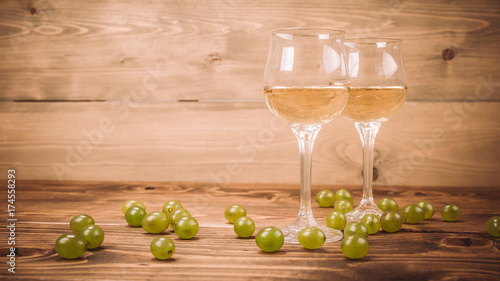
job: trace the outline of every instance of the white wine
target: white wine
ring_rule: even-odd
[[[342,114],[345,117],[356,122],[383,122],[388,120],[398,113],[405,101],[406,97],[406,87],[351,87],[349,90],[349,97],[348,102]]]
[[[276,116],[285,121],[294,124],[323,124],[332,120],[342,112],[348,100],[348,86],[328,86],[326,87],[269,87],[264,89],[266,101],[270,109]]]

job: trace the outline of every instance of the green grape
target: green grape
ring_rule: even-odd
[[[138,206],[133,206],[128,209],[125,215],[125,218],[127,222],[130,226],[141,226],[143,217],[146,215],[146,212],[142,207]]]
[[[122,205],[122,211],[124,215],[128,209],[133,206],[139,206],[143,208],[144,209],[146,209],[145,205],[140,201],[138,200],[126,200]]]
[[[455,221],[460,217],[461,213],[461,211],[459,207],[453,204],[446,204],[441,210],[441,214],[444,220],[447,221]]]
[[[189,211],[183,208],[179,208],[170,213],[168,217],[168,223],[173,227],[171,228],[175,228],[177,220],[182,217],[190,217],[191,215]]]
[[[87,225],[81,229],[80,235],[88,242],[88,244],[87,248],[90,249],[94,249],[98,247],[103,243],[104,239],[104,232],[101,227],[100,227],[96,225]]]
[[[328,227],[339,230],[343,230],[345,228],[346,224],[346,218],[343,212],[333,211],[329,213],[326,218],[326,223]]]
[[[78,214],[80,215],[75,215],[70,222],[70,227],[73,232],[77,234],[79,234],[82,228],[87,225],[91,224],[95,224],[95,222],[93,218],[91,216],[83,214]]]
[[[304,228],[299,232],[298,237],[299,242],[304,248],[313,250],[319,248],[323,246],[326,240],[326,237],[324,233],[319,229],[315,227],[308,227]]]
[[[151,212],[149,213],[143,217],[141,224],[142,224],[142,228],[149,233],[153,233],[156,234],[161,233],[167,229],[169,225],[168,222],[167,216],[162,212]]]
[[[167,216],[173,211],[180,208],[183,208],[182,204],[179,201],[175,200],[169,200],[171,201],[167,201],[163,206],[162,210]]]
[[[174,229],[175,233],[182,239],[190,239],[194,237],[198,232],[199,228],[199,224],[197,220],[195,218],[191,217],[181,217],[176,220],[176,225]]]
[[[255,224],[253,220],[250,218],[245,216],[237,219],[234,224],[234,230],[235,232],[239,237],[246,238],[250,237],[254,232],[255,230]]]
[[[358,222],[351,222],[347,224],[344,229],[344,236],[348,236],[350,235],[357,234],[364,237],[368,237],[368,231],[366,227],[362,224]]]
[[[434,208],[429,202],[423,201],[421,201],[416,204],[416,205],[422,208],[424,212],[424,219],[428,219],[432,217],[434,214]]]
[[[378,203],[378,208],[384,212],[390,210],[397,212],[399,211],[399,206],[397,202],[394,199],[390,198],[382,198]]]
[[[151,252],[155,258],[162,260],[165,260],[171,257],[175,252],[175,245],[173,241],[169,238],[167,237],[156,237],[151,243],[150,248]]]
[[[394,211],[386,211],[381,215],[380,220],[382,229],[386,232],[392,233],[400,230],[403,224],[403,219],[400,214]]]
[[[350,192],[345,189],[339,189],[335,194],[335,200],[337,201],[342,200],[346,200],[350,201],[351,204],[353,204],[353,198]]]
[[[65,234],[58,237],[55,243],[55,250],[62,258],[69,259],[75,259],[79,257],[84,254],[87,249],[87,242],[84,238],[77,234],[69,233],[70,234]]]
[[[381,226],[380,218],[377,215],[373,214],[365,214],[361,220],[361,224],[365,226],[367,230],[368,234],[372,235],[378,232]]]
[[[487,230],[490,235],[494,237],[500,237],[500,217],[498,216],[494,216],[489,218],[486,224]]]
[[[335,195],[332,191],[328,190],[322,190],[316,194],[316,201],[320,207],[332,207],[335,201]]]
[[[347,236],[342,240],[341,245],[341,250],[342,252],[347,258],[352,259],[359,259],[364,257],[367,253],[369,249],[369,244],[366,238],[360,235],[356,234],[348,236]]]
[[[424,214],[424,210],[418,206],[414,204],[409,204],[411,205],[407,205],[401,209],[401,213],[400,211],[401,216],[406,223],[415,224],[416,224],[424,220],[425,215]]]
[[[234,223],[237,219],[241,217],[246,216],[246,209],[242,206],[238,204],[234,204],[229,206],[225,209],[225,210],[224,214],[226,219],[231,223]]]
[[[255,239],[257,245],[262,251],[267,252],[275,252],[279,250],[283,246],[284,242],[284,236],[281,230],[275,227],[265,227],[258,232]]]
[[[347,213],[351,211],[352,211],[353,207],[352,203],[348,200],[342,199],[341,200],[337,200],[334,207],[334,210],[343,213]]]

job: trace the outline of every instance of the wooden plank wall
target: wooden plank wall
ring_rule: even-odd
[[[29,1],[0,1],[0,171],[16,167],[20,179],[167,181],[200,181],[221,183],[298,183],[298,149],[292,133],[271,114],[262,99],[262,76],[268,50],[269,30],[280,27],[301,26],[333,27],[347,30],[346,36],[382,36],[403,38],[409,91],[407,103],[397,117],[383,125],[376,143],[375,165],[380,175],[374,184],[395,185],[464,186],[499,186],[500,180],[500,2],[495,0],[453,1],[356,0],[352,1],[324,0],[303,1],[219,0],[162,1],[158,0],[74,1],[63,0]],[[313,177],[314,184],[361,185],[361,155],[359,138],[351,122],[339,117],[321,130],[315,147]]]

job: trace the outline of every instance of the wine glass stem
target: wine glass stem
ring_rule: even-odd
[[[300,208],[298,216],[298,219],[314,220],[311,208],[311,184],[312,162],[312,157],[313,145],[317,135],[322,125],[308,125],[292,124],[292,130],[296,136],[298,141],[300,153],[301,181],[300,196]]]
[[[360,136],[362,144],[363,150],[363,196],[361,202],[369,201],[373,201],[373,193],[372,189],[373,177],[373,155],[375,138],[380,127],[382,123],[378,122],[373,122],[367,123],[355,122],[355,126]]]

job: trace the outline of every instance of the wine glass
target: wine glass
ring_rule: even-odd
[[[350,85],[348,102],[342,114],[346,118],[353,121],[361,139],[363,150],[363,196],[359,205],[352,211],[346,214],[347,221],[360,221],[365,214],[371,213],[379,216],[383,213],[377,206],[373,198],[372,186],[373,176],[373,159],[374,141],[381,124],[397,114],[405,102],[407,87],[401,49],[403,40],[392,38],[354,38],[345,40],[346,53],[350,77]]]
[[[348,101],[348,75],[343,42],[344,31],[332,29],[314,28],[286,28],[272,31],[270,49],[264,76],[264,94],[268,106],[275,116],[289,124],[299,143],[301,179],[300,192],[300,208],[296,221],[281,229],[285,237],[285,242],[292,243],[298,243],[298,234],[304,227],[318,227],[325,233],[327,243],[340,240],[343,235],[337,230],[331,229],[318,223],[314,217],[311,208],[311,177],[313,144],[322,124],[328,123],[341,113]]]

